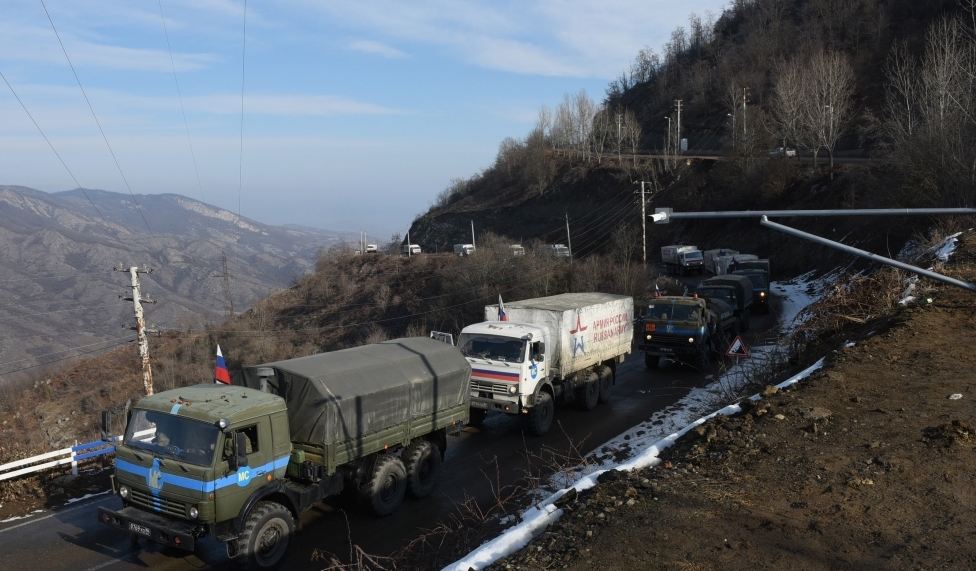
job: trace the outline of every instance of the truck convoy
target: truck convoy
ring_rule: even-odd
[[[648,368],[657,368],[662,358],[690,358],[703,372],[708,366],[710,356],[715,352],[724,349],[739,332],[739,320],[730,305],[717,298],[706,299],[698,297],[663,296],[654,298],[649,304],[643,316],[638,319],[636,329],[636,344],[638,349],[644,353],[645,363]]]
[[[627,296],[598,293],[573,293],[506,303],[502,314],[497,304],[485,307],[485,322],[469,325],[460,332],[458,346],[472,368],[470,425],[479,426],[490,410],[513,415],[525,415],[531,432],[540,436],[549,430],[553,422],[555,401],[579,403],[587,411],[608,399],[615,380],[616,365],[630,352],[633,335],[633,299]]]
[[[714,300],[720,300],[731,306],[734,314],[739,320],[740,331],[749,331],[751,307],[753,303],[753,292],[752,283],[749,278],[741,275],[721,275],[704,280],[696,290],[699,295]]]
[[[692,245],[673,245],[661,247],[662,261],[671,275],[678,274],[683,276],[687,273],[695,272],[702,275],[704,269],[702,252]]]
[[[737,264],[737,269],[731,273],[738,275],[746,276],[752,283],[753,287],[753,302],[754,306],[759,308],[762,313],[766,314],[770,313],[770,264],[768,259],[747,260]]]
[[[251,568],[272,569],[283,563],[299,514],[326,497],[348,490],[371,512],[384,516],[396,510],[406,493],[422,498],[433,491],[447,444],[446,435],[459,430],[468,419],[472,365],[453,347],[427,338],[408,338],[245,368],[233,386],[210,383],[170,390],[137,400],[128,413],[124,438],[117,448],[112,487],[124,506],[119,512],[99,506],[98,519],[104,523],[158,543],[192,551],[198,539],[207,536],[226,543],[228,556]]]

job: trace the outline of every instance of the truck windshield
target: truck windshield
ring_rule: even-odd
[[[683,321],[694,320],[698,306],[671,304],[651,304],[648,308],[648,320]]]
[[[208,466],[212,464],[219,433],[218,426],[167,413],[147,410],[134,410],[128,425],[123,444],[134,449],[147,451],[156,456],[173,458],[179,461],[201,466]]]
[[[754,286],[759,287],[767,287],[767,282],[764,273],[754,272],[741,272],[740,275],[744,275],[751,281]]]
[[[463,356],[483,359],[522,363],[524,361],[526,344],[525,340],[490,335],[472,334],[461,334],[459,341],[459,346]]]
[[[702,288],[699,292],[700,295],[707,296],[712,298],[731,301],[735,306],[736,298],[734,291],[729,288]]]
[[[689,252],[684,254],[685,259],[702,259],[702,253],[699,251],[692,251],[694,252]]]

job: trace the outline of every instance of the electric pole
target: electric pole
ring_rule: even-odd
[[[410,241],[409,234],[409,229],[406,233],[407,249],[408,257],[412,256],[411,255]]]
[[[570,256],[570,264],[572,264],[573,256],[572,252],[571,239],[568,218],[568,211],[565,216],[566,224],[567,239]]]
[[[681,112],[682,100],[676,100],[677,108],[677,132],[676,143],[677,149],[675,154],[678,155],[681,148]]]
[[[742,102],[743,110],[743,139],[747,138],[747,120],[746,111],[747,99],[748,87],[743,87],[743,98]]]
[[[473,221],[473,220],[471,220],[471,227],[472,241],[472,245],[476,250],[475,233]]]
[[[225,319],[233,318],[235,314],[232,297],[229,280],[229,274],[227,264],[227,259],[226,255],[222,250],[222,276],[225,301]]]
[[[618,152],[618,163],[622,162],[621,161],[621,114],[618,112],[616,115],[618,131],[617,135],[617,139],[616,143]]]
[[[123,294],[118,297],[123,300],[128,300],[133,302],[136,325],[128,328],[136,330],[144,380],[144,387],[146,395],[150,395],[154,393],[149,355],[148,343],[146,335],[147,332],[142,305],[144,303],[155,304],[156,300],[142,299],[138,273],[153,273],[153,269],[141,268],[132,266],[128,268],[112,268],[115,272],[130,273],[132,293],[129,297]]]
[[[645,187],[645,183],[642,179],[640,192],[641,198],[641,209],[642,231],[642,239],[643,261],[645,268],[647,263],[646,256],[646,210]]]

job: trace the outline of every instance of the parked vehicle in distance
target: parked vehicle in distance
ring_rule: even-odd
[[[376,244],[366,244],[365,251],[365,253],[378,253],[378,245]]]
[[[720,300],[730,305],[733,309],[734,314],[739,320],[740,331],[747,331],[750,327],[750,317],[753,300],[752,282],[746,276],[736,275],[721,275],[704,280],[695,291],[702,297]]]
[[[745,261],[750,261],[758,259],[757,255],[737,253],[733,255],[720,256],[715,258],[713,275],[724,275],[729,274],[739,268],[739,264]]]
[[[513,244],[509,246],[512,256],[525,256],[525,250],[523,246],[519,244]]]
[[[409,255],[418,255],[422,253],[420,245],[412,244],[404,244],[402,247],[402,253]]]
[[[683,276],[687,273],[695,272],[699,274],[703,274],[703,257],[702,253],[696,246],[690,245],[673,245],[661,247],[662,262],[666,267],[670,274],[679,274]]]
[[[485,322],[466,326],[460,333],[458,347],[472,365],[470,425],[479,426],[489,411],[524,416],[532,433],[542,435],[549,430],[553,422],[555,402],[577,402],[586,410],[593,410],[598,403],[607,401],[615,379],[616,367],[631,350],[633,335],[633,299],[628,296],[599,293],[571,293],[504,303],[505,320],[499,321],[499,305],[485,306]]]
[[[795,157],[797,154],[796,150],[791,148],[778,147],[769,152],[769,157]]]
[[[282,565],[295,530],[295,519],[319,501],[349,489],[362,506],[377,515],[388,515],[398,508],[406,492],[420,498],[433,492],[447,445],[447,436],[460,430],[468,419],[471,366],[457,349],[429,338],[407,338],[244,368],[238,386],[210,383],[174,389],[138,399],[128,415],[124,439],[117,447],[112,489],[123,502],[121,511],[99,506],[98,521],[138,537],[191,552],[205,536],[226,543],[228,556],[250,568],[270,570]],[[111,429],[111,415],[103,415],[103,429]]]
[[[756,260],[747,260],[737,263],[738,268],[732,274],[746,276],[753,283],[753,308],[758,310],[767,315],[770,311],[770,264],[768,259],[758,259]]]
[[[544,248],[545,252],[558,257],[571,257],[571,253],[569,249],[566,245],[562,244],[547,244]]]
[[[472,255],[475,251],[475,246],[472,244],[454,244],[453,248],[455,254],[463,257]]]
[[[657,368],[662,358],[693,358],[695,365],[703,371],[707,369],[710,357],[713,353],[724,350],[738,333],[739,321],[730,305],[720,299],[676,296],[661,296],[650,301],[643,316],[637,318],[635,330],[637,348],[644,353],[645,363],[648,369]]]

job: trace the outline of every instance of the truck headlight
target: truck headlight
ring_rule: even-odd
[[[515,395],[518,389],[517,385],[511,385],[508,390],[509,393]]]
[[[128,487],[123,485],[119,489],[119,496],[124,499],[127,499],[129,496],[129,491]]]
[[[694,339],[693,337],[689,337],[688,340],[689,343],[694,343]]]
[[[191,518],[196,519],[198,518],[199,512],[198,514],[198,509],[194,506],[189,509],[189,514]]]
[[[760,297],[764,297],[766,296],[766,292],[760,292]]]
[[[650,335],[648,335],[646,336],[647,340],[651,340],[652,338],[652,336]]]

